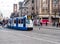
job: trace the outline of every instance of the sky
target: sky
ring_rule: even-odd
[[[10,17],[11,13],[12,11],[13,13],[13,4],[15,4],[13,3],[18,4],[19,1],[24,1],[22,0],[0,0],[0,11],[3,15],[3,17]]]

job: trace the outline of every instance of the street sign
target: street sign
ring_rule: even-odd
[[[33,16],[29,15],[28,14],[27,19],[31,19],[32,17]]]

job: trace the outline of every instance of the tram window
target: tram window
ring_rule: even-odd
[[[11,21],[10,19],[10,23],[11,25]]]
[[[30,21],[28,20],[25,21],[27,22],[25,23],[30,24]]]
[[[23,19],[21,19],[21,23],[23,23]]]
[[[14,23],[16,23],[16,20],[14,20]]]
[[[17,21],[19,22],[17,23],[23,23],[23,19],[21,19]]]
[[[8,22],[11,23],[10,19]]]
[[[18,20],[18,23],[20,23],[20,20]]]

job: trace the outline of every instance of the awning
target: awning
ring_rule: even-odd
[[[43,15],[39,15],[39,17],[49,17],[50,15]],[[53,16],[55,15],[51,15],[52,16]]]
[[[50,15],[39,15],[39,17],[50,17]],[[56,15],[56,18],[60,18],[60,16],[58,15]],[[51,15],[51,17],[55,18],[55,15]]]

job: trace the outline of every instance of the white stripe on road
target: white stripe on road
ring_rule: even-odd
[[[42,39],[44,38],[39,38],[28,36],[23,34],[19,34],[19,35],[24,36],[30,38],[37,40],[39,40],[40,42],[40,40],[52,43],[56,44],[60,44],[59,42],[55,42],[50,40]]]
[[[51,35],[45,34],[40,33],[42,34],[36,33],[34,31],[34,34],[41,35],[47,36],[47,37],[49,36],[54,37],[58,37],[54,35],[55,36]],[[33,33],[32,31],[31,33]]]
[[[41,38],[33,37],[22,34],[16,34],[19,35],[26,37],[37,40],[41,41],[40,40],[52,43],[56,44],[60,44],[59,42],[55,42],[50,40],[48,40]],[[13,33],[11,31],[3,30],[0,31],[4,32],[8,32]],[[15,34],[14,32],[13,34]]]

